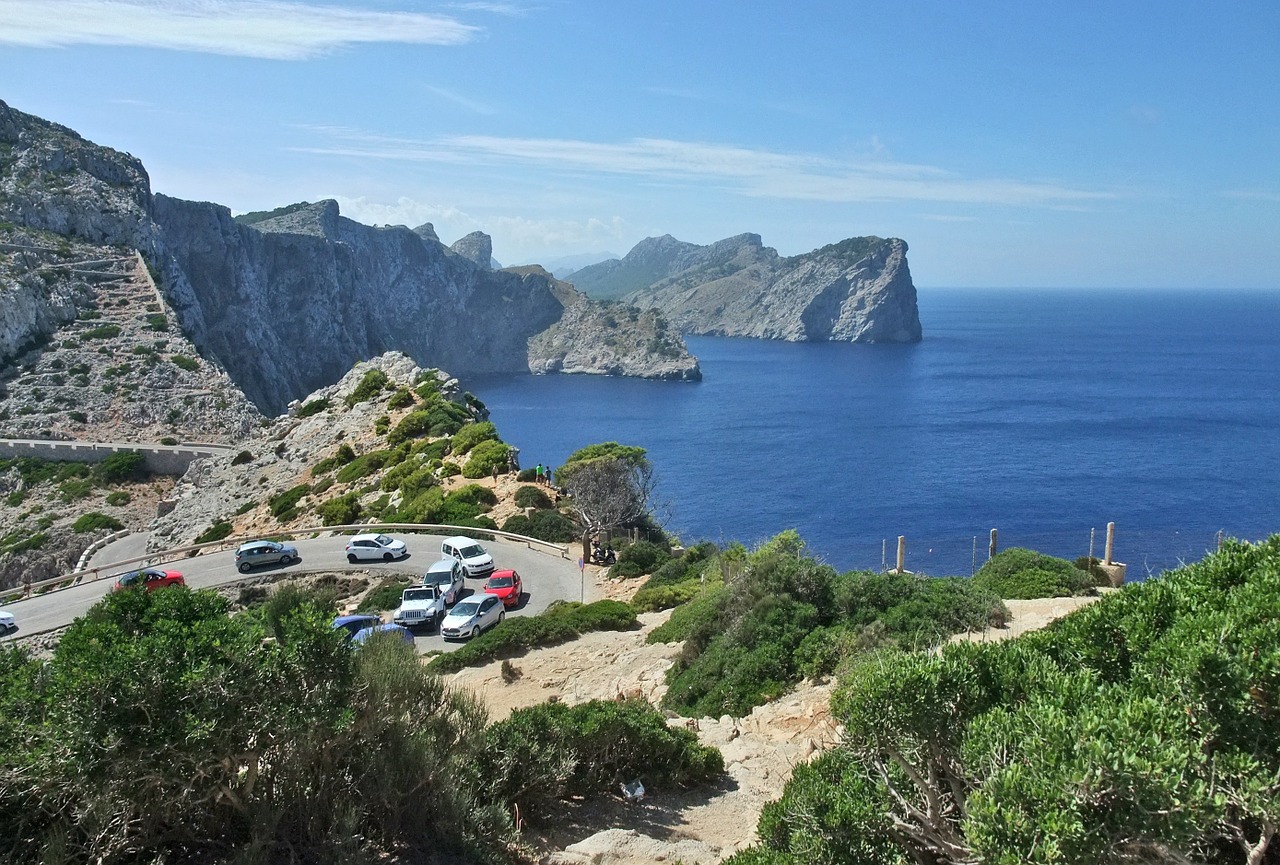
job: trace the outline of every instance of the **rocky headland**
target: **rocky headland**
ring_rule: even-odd
[[[910,343],[922,340],[916,293],[906,260],[907,244],[899,238],[851,237],[802,255],[781,257],[755,234],[741,234],[704,247],[683,242],[668,235],[641,241],[622,259],[606,261],[569,274],[566,279],[593,298],[620,298],[624,303],[658,311],[683,333],[735,336],[794,341],[841,341],[865,343]]]
[[[0,365],[31,364],[27,353],[63,339],[62,330],[101,305],[101,262],[143,256],[159,296],[154,300],[204,361],[227,375],[262,413],[274,416],[291,401],[337,380],[354,363],[394,349],[457,374],[550,371],[540,356],[530,358],[529,340],[561,321],[567,307],[588,303],[586,298],[537,269],[493,270],[491,239],[477,232],[445,247],[430,225],[370,227],[342,217],[334,201],[294,205],[238,221],[225,206],[153,194],[144,166],[132,156],[89,142],[71,130],[0,104]],[[608,357],[599,369],[582,362],[568,365],[576,372],[693,378],[697,365],[674,329],[658,351],[650,351],[651,339],[630,339],[624,364]],[[595,336],[560,328],[555,339],[591,341]],[[673,364],[685,366],[686,375],[671,376]]]

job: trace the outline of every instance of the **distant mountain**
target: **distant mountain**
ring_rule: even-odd
[[[566,279],[575,272],[587,266],[601,262],[622,258],[619,254],[607,251],[582,253],[547,260],[542,266],[559,279]]]
[[[746,233],[704,246],[679,241],[669,235],[642,240],[621,260],[598,263],[572,274],[569,282],[592,298],[619,298],[625,303],[659,311],[685,333],[743,336],[797,341],[916,342],[922,339],[916,293],[906,261],[907,244],[902,240],[873,237],[851,238],[798,256],[781,257],[774,249],[763,246],[759,235]]]

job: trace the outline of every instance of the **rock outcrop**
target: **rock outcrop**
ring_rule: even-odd
[[[659,311],[683,332],[800,341],[919,342],[922,335],[915,290],[906,261],[907,244],[902,240],[871,237],[851,238],[796,257],[781,257],[755,234],[743,234],[704,247],[683,243],[668,236],[643,240],[624,259],[599,263],[570,275],[569,280],[590,296],[619,296],[627,303]]]
[[[81,281],[52,279],[22,257],[29,249],[46,256],[73,242],[101,246],[104,257],[142,252],[177,323],[202,357],[228,374],[262,412],[277,413],[290,401],[338,379],[355,362],[399,349],[424,365],[449,368],[459,375],[530,371],[529,339],[557,323],[580,296],[539,269],[492,271],[491,240],[482,234],[469,235],[451,249],[441,244],[432,226],[373,228],[342,217],[335,202],[301,203],[235,220],[225,206],[153,194],[141,163],[132,157],[88,142],[72,131],[0,104],[0,353],[0,363],[9,363],[23,348],[46,343],[59,325],[72,321],[94,296]],[[672,358],[662,354],[652,364],[665,378]],[[574,341],[580,331],[561,328],[557,338]],[[628,374],[645,374],[647,364],[627,364]],[[697,368],[680,341],[685,366]],[[593,371],[587,363],[572,368]]]

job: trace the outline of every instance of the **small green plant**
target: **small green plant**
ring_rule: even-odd
[[[242,449],[232,460],[230,465],[237,466],[253,462],[254,458],[251,452]]]
[[[331,401],[327,398],[312,400],[305,403],[297,410],[297,418],[306,418],[312,416],[328,409]]]
[[[382,415],[374,421],[374,430],[377,435],[385,435],[390,428],[390,417],[386,415]]]
[[[387,405],[389,409],[398,409],[412,406],[416,401],[414,396],[408,388],[400,387],[390,398]]]
[[[175,446],[179,444],[179,440],[177,438],[170,436],[166,436],[159,439],[159,444],[167,446]]]
[[[109,484],[141,481],[147,477],[146,461],[144,455],[136,451],[119,451],[111,454],[96,466],[93,472],[95,479],[101,484]]]
[[[82,424],[87,423],[88,419],[86,413],[79,411],[70,411],[68,414],[68,419],[74,422]]]
[[[108,494],[105,500],[108,505],[115,506],[123,506],[129,504],[132,500],[129,492],[122,490],[116,490]]]
[[[146,316],[147,327],[151,330],[161,332],[168,330],[168,319],[164,314],[158,313],[151,313]]]
[[[508,463],[509,446],[497,440],[487,440],[481,442],[471,449],[469,458],[462,468],[463,477],[473,479],[491,476],[496,467],[500,472]]]
[[[97,512],[88,512],[79,517],[72,526],[72,530],[77,533],[87,533],[105,530],[116,531],[124,528],[123,523],[111,516]]]
[[[199,365],[195,359],[185,355],[178,354],[173,356],[169,359],[173,364],[181,369],[189,372],[193,372],[197,370]]]
[[[86,330],[81,333],[81,339],[108,339],[116,337],[121,333],[121,327],[115,324],[107,323]]]
[[[389,380],[385,372],[379,369],[370,369],[364,375],[351,394],[346,397],[345,402],[349,409],[359,403],[367,401],[380,394],[387,385]]]
[[[317,514],[321,517],[324,525],[349,525],[355,523],[360,517],[362,510],[358,495],[353,492],[330,500],[320,505],[316,509]]]
[[[1087,571],[1082,571],[1070,562],[1028,549],[1014,547],[997,553],[972,578],[975,585],[988,590],[1005,599],[1027,599],[1051,597],[1065,597],[1093,590],[1093,579]]]
[[[248,513],[257,507],[257,503],[252,500],[241,505],[234,513],[238,516]]]
[[[222,540],[229,536],[233,530],[231,523],[224,521],[220,521],[214,523],[194,540],[196,544],[209,543]]]
[[[552,502],[543,489],[536,486],[529,485],[519,487],[514,494],[514,503],[521,508],[552,508]]]

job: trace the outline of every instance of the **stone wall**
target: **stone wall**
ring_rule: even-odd
[[[0,441],[0,458],[34,457],[49,460],[94,463],[101,462],[115,452],[137,451],[143,454],[148,471],[157,474],[182,476],[195,459],[228,453],[228,448],[212,445],[177,445],[173,446],[124,443],[94,443],[46,440],[25,440],[8,439]]]

